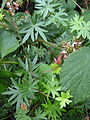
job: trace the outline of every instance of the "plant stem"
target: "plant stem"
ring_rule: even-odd
[[[8,25],[3,23],[4,22],[0,22],[0,26],[3,26],[5,28],[9,28],[9,26]]]
[[[47,45],[52,46],[55,48],[60,49],[60,48],[57,44],[50,42],[44,40],[38,39],[38,42],[41,42],[47,44]]]
[[[36,92],[40,93],[45,96],[53,99],[51,96],[49,96],[46,94],[38,90],[38,89],[33,88],[31,89],[38,91]]]
[[[10,115],[9,115],[6,117],[1,119],[1,120],[5,120],[10,117],[14,115],[14,113]]]
[[[0,64],[20,64],[18,62],[12,61],[0,61]]]
[[[78,3],[74,0],[72,0],[79,8],[84,14],[84,11]]]
[[[87,10],[88,8],[88,0],[84,0]]]

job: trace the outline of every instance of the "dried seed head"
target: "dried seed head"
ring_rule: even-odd
[[[25,104],[21,104],[20,107],[22,110],[27,110],[27,105]]]

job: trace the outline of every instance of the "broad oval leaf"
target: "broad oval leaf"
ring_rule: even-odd
[[[76,5],[77,4],[75,4],[77,0],[68,0],[67,3],[67,8],[70,10],[75,9]]]
[[[0,53],[2,57],[2,58],[10,53],[14,51],[19,47],[19,43],[17,39],[16,40],[16,36],[13,32],[7,31],[3,30],[5,31],[0,31],[1,35],[0,36]]]
[[[90,97],[90,48],[86,47],[83,48],[82,47],[80,51],[77,51],[71,54],[64,63],[62,67],[61,73],[61,77],[62,89],[65,91],[70,90],[70,91],[73,96],[73,102],[76,103],[82,102],[86,100],[86,99]]]

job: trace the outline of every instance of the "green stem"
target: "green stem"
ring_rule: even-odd
[[[57,44],[50,42],[44,40],[38,39],[38,42],[41,42],[46,44],[55,48],[60,49],[60,48]]]
[[[0,61],[0,64],[20,64],[18,62],[12,61]]]
[[[39,89],[32,88],[32,89],[37,91],[39,93],[49,98],[54,99],[50,96],[49,96],[46,94],[38,90]]]
[[[3,26],[4,28],[8,28],[10,27],[6,24],[2,22],[0,22],[0,26]]]

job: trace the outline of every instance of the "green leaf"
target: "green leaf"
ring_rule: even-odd
[[[43,17],[43,21],[51,12],[52,14],[55,10],[55,7],[57,7],[61,5],[61,3],[52,3],[52,0],[34,0],[36,1],[36,4],[35,8],[38,9],[37,14],[39,14]]]
[[[58,120],[58,119],[61,120],[60,118],[61,114],[61,109],[58,102],[56,101],[52,104],[50,100],[48,100],[48,103],[44,104],[41,105],[43,106],[45,110],[44,110],[46,115],[48,116],[48,120]],[[50,118],[51,118],[52,119],[50,119]]]
[[[33,120],[47,120],[47,118],[45,116],[45,112],[44,112],[39,108],[40,109],[36,109],[35,112],[35,117],[33,117]]]
[[[73,97],[73,102],[76,103],[85,101],[86,99],[90,97],[90,72],[89,74],[90,68],[90,48],[86,47],[83,48],[82,47],[80,51],[76,51],[69,56],[64,63],[62,67],[61,73],[61,77],[62,89],[65,91],[70,90],[71,94],[75,97]]]
[[[68,99],[72,97],[69,92],[68,90],[66,93],[61,92],[61,97],[57,97],[56,100],[59,101],[60,101],[60,106],[61,104],[60,108],[66,107],[66,104],[68,104],[72,102],[72,101]]]
[[[57,25],[58,28],[62,23],[63,26],[67,26],[66,21],[68,21],[68,19],[64,18],[68,15],[64,12],[65,10],[60,7],[59,8],[59,12],[57,12],[54,14],[53,14],[49,17],[47,23],[46,21],[46,25],[49,25],[53,23],[56,25]]]
[[[40,79],[42,79],[46,81],[51,80],[53,75],[52,71],[49,65],[48,64],[44,64],[42,63],[38,68],[38,72],[41,76],[40,75]]]
[[[10,81],[9,80],[11,79],[5,79],[7,78],[3,79],[0,78],[0,93],[5,92],[5,89],[10,85]],[[8,81],[8,82],[7,83],[7,81]]]
[[[25,103],[26,103],[27,106],[29,106],[29,100],[30,98],[34,98],[34,92],[35,92],[37,91],[33,89],[37,89],[37,86],[36,85],[38,81],[31,81],[31,79],[28,81],[24,81],[23,79],[23,82],[18,82],[18,83],[14,80],[12,78],[12,83],[11,87],[8,87],[9,91],[7,91],[1,94],[10,95],[11,95],[11,96],[8,101],[9,103],[10,101],[12,105],[16,103],[16,110],[17,108],[17,111],[20,106],[20,104]]]
[[[0,78],[4,78],[15,77],[15,74],[12,72],[5,70],[0,70]]]
[[[39,36],[44,40],[47,41],[47,39],[45,35],[46,32],[49,32],[43,28],[45,27],[45,22],[44,21],[40,21],[40,20],[38,21],[38,18],[36,18],[36,14],[33,15],[33,17],[30,17],[30,21],[27,24],[25,23],[27,25],[24,25],[23,28],[19,31],[19,33],[22,33],[22,34],[25,33],[25,35],[22,41],[22,43],[25,43],[30,37],[33,42],[38,39]],[[35,21],[33,19],[35,18]],[[33,17],[35,17],[33,18]],[[40,21],[40,22],[39,22]]]
[[[67,0],[67,3],[66,0],[62,0],[60,1],[62,4],[63,8],[65,8],[65,9],[70,11],[71,10],[75,9],[76,5],[74,1],[78,2],[76,1],[78,0]]]
[[[84,39],[87,38],[90,40],[90,21],[87,22],[87,24],[84,20],[83,22],[80,26],[80,31],[78,31],[77,36],[78,39],[81,35]]]
[[[76,5],[73,1],[73,0],[69,0],[67,2],[67,8],[70,10],[75,9]],[[78,1],[76,0],[74,0],[74,1]]]
[[[74,16],[72,20],[71,18],[70,24],[71,28],[70,26],[71,30],[71,32],[75,32],[76,30],[77,34],[77,38],[79,38],[81,35],[85,40],[86,38],[90,40],[90,21],[86,22],[83,20],[83,17],[80,18],[79,16],[75,14],[75,18]]]
[[[1,9],[2,8],[3,9],[4,8],[6,3],[8,0],[3,0],[2,5]]]
[[[89,15],[90,11],[90,10],[85,9],[83,13],[82,12],[82,16],[84,16],[84,18],[85,22],[86,22],[90,21],[90,13]]]
[[[80,26],[83,22],[84,21],[83,18],[85,17],[82,16],[81,18],[79,15],[75,14],[75,18],[74,16],[73,19],[70,20],[70,24],[71,32],[75,31],[79,31],[80,30]]]
[[[45,93],[47,93],[49,97],[50,94],[52,94],[52,97],[55,98],[55,96],[59,96],[59,91],[61,91],[61,87],[57,80],[56,79],[55,80],[53,76],[51,81],[50,79],[47,83],[47,84],[42,83],[45,88],[44,94]]]
[[[53,62],[50,66],[52,70],[52,74],[53,73],[59,74],[61,69],[61,68],[58,64],[54,63]]]
[[[15,116],[16,120],[31,120],[30,116],[28,114],[27,116],[28,110],[24,110],[20,109],[16,111],[16,115]]]
[[[19,47],[19,43],[17,39],[16,40],[16,35],[13,33],[9,31],[7,31],[3,30],[5,31],[0,31],[1,35],[0,36],[0,51],[2,58],[10,53],[14,51]]]

